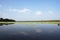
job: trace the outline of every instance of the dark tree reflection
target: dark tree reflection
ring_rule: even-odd
[[[0,23],[0,26],[7,25],[13,24],[15,23]]]
[[[60,24],[57,25],[60,26]]]

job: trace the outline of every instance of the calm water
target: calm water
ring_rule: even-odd
[[[0,40],[60,40],[60,26],[56,24],[12,24],[8,25],[9,24],[5,25],[0,25]]]

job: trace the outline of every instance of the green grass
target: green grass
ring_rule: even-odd
[[[0,22],[1,23],[10,23],[21,24],[60,24],[60,22]]]
[[[15,23],[22,24],[60,24],[60,22],[17,22]]]

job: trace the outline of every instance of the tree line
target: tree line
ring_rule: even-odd
[[[1,18],[0,17],[0,22],[15,22],[15,20],[6,18],[5,19]]]

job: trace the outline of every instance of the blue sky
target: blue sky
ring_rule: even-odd
[[[29,20],[27,21],[34,20],[60,20],[60,0],[0,0],[0,17],[12,19],[14,19],[18,21],[26,21]]]

